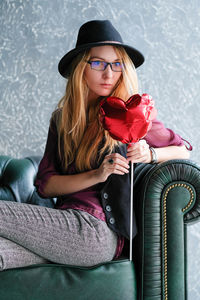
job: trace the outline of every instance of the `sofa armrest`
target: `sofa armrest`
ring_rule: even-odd
[[[140,299],[157,300],[166,299],[176,299],[183,300],[187,299],[187,277],[186,254],[187,240],[186,225],[199,220],[200,216],[200,167],[193,162],[188,160],[172,160],[156,165],[137,165],[135,171],[135,187],[134,191],[137,220],[139,233],[135,242],[139,245],[137,253],[139,278],[139,285]]]

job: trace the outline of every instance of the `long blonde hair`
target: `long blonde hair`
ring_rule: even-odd
[[[86,64],[90,57],[90,50],[88,50],[83,54],[78,55],[71,65],[71,73],[67,83],[65,96],[60,101],[58,105],[62,112],[61,117],[57,123],[58,135],[58,152],[63,168],[66,170],[71,163],[75,161],[76,169],[80,171],[91,170],[97,160],[100,160],[105,152],[111,153],[119,142],[115,141],[109,136],[108,132],[103,129],[99,120],[99,102],[102,97],[87,108],[87,99],[89,90],[84,77],[84,71]],[[119,46],[114,46],[115,50],[120,60],[124,63],[125,67],[115,89],[110,96],[114,96],[122,98],[125,102],[132,95],[138,93],[138,83],[135,68],[131,60],[123,48]]]

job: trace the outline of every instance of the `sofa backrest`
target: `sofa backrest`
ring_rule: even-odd
[[[37,173],[38,167],[41,157],[37,156],[33,156],[21,159],[15,159],[8,156],[0,156],[0,200],[13,201],[32,204],[49,207],[54,207],[55,203],[55,198],[47,199],[41,198],[38,194],[34,185],[34,181]]]

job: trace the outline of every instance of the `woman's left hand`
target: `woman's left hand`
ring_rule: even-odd
[[[134,163],[150,163],[152,159],[151,154],[151,150],[150,152],[149,146],[146,142],[145,140],[140,140],[139,142],[132,144],[129,145],[127,151],[127,159],[128,161],[132,161]]]

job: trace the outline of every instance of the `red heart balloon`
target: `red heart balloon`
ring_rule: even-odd
[[[140,95],[136,94],[129,98],[126,102],[121,99],[117,97],[109,97],[103,100],[100,104],[100,119],[105,130],[107,130],[112,138],[113,138],[127,144],[136,142],[143,137],[144,137],[151,126],[151,122],[155,117],[157,112],[154,106],[154,102],[151,96],[147,94]]]

